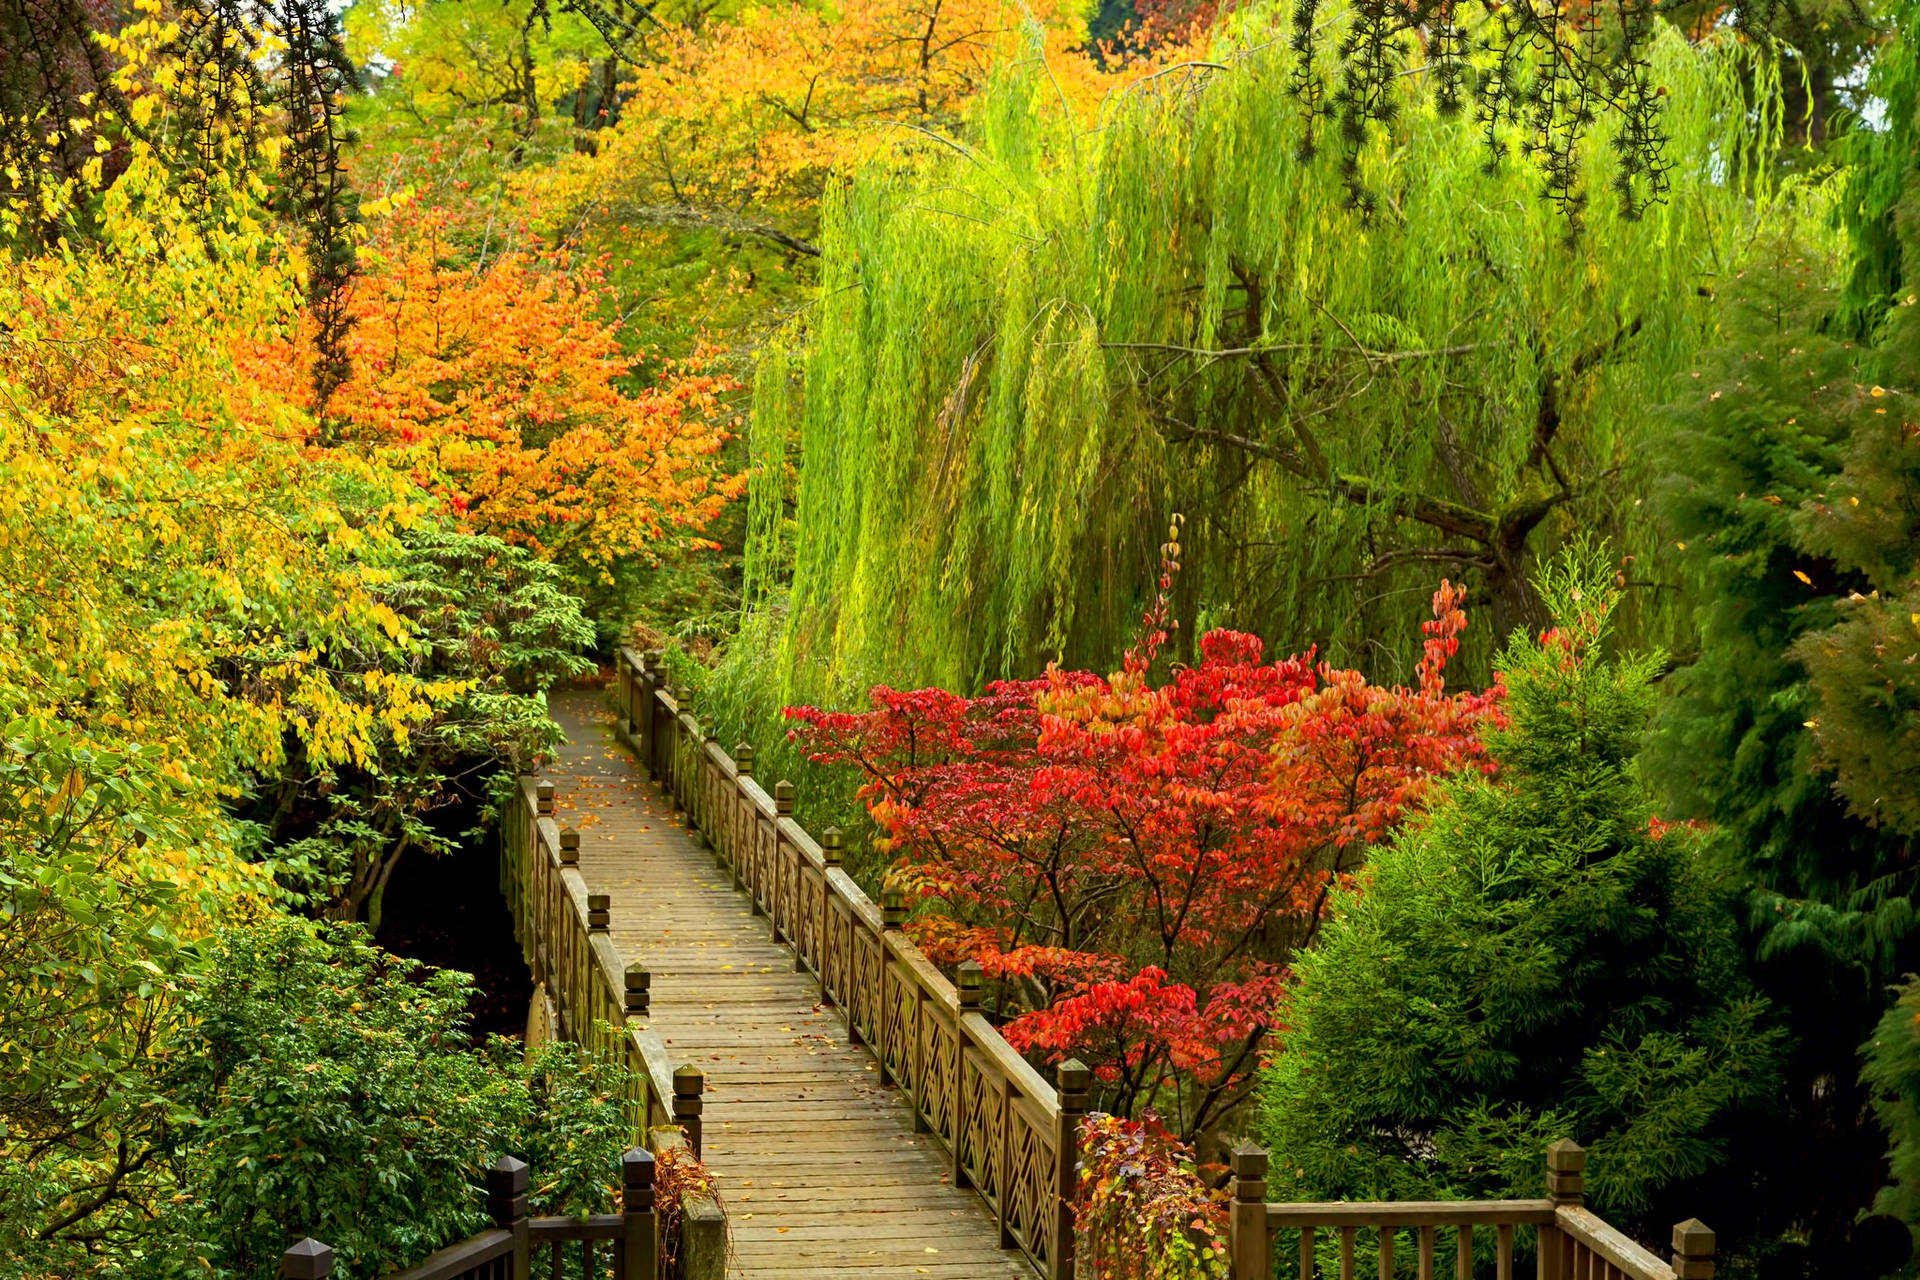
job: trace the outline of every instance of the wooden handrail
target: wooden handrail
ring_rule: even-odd
[[[1231,1280],[1274,1280],[1276,1232],[1297,1233],[1298,1275],[1304,1280],[1330,1272],[1318,1270],[1317,1232],[1331,1231],[1340,1280],[1354,1280],[1361,1231],[1371,1233],[1380,1278],[1393,1277],[1399,1234],[1410,1234],[1421,1280],[1435,1278],[1440,1229],[1452,1231],[1455,1280],[1474,1280],[1481,1257],[1474,1244],[1477,1232],[1488,1231],[1495,1280],[1514,1280],[1517,1229],[1533,1231],[1539,1280],[1588,1280],[1601,1277],[1629,1280],[1712,1280],[1714,1234],[1695,1219],[1674,1227],[1672,1262],[1663,1261],[1587,1210],[1583,1205],[1586,1152],[1576,1144],[1562,1139],[1547,1149],[1548,1196],[1544,1199],[1438,1202],[1266,1203],[1267,1152],[1252,1144],[1243,1144],[1232,1153],[1232,1199],[1229,1213]]]
[[[725,1264],[725,1222],[712,1198],[699,1195],[681,1206],[680,1252],[672,1276],[668,1273],[655,1206],[655,1152],[686,1144],[686,1138],[677,1128],[663,1127],[650,1134],[652,1150],[635,1147],[621,1157],[622,1209],[616,1214],[529,1217],[527,1165],[509,1156],[496,1161],[487,1174],[488,1212],[496,1225],[434,1253],[413,1268],[386,1276],[384,1280],[531,1280],[537,1255],[550,1275],[563,1275],[565,1258],[576,1249],[582,1276],[605,1275],[612,1280],[720,1280]],[[307,1237],[285,1251],[280,1261],[280,1280],[330,1280],[335,1259],[331,1247]]]
[[[838,845],[807,832],[792,816],[792,786],[783,782],[767,789],[755,775],[751,747],[729,752],[707,733],[668,688],[658,653],[626,649],[618,657],[618,732],[692,834],[709,847],[777,939],[794,948],[796,968],[818,981],[822,1000],[845,1020],[851,1040],[866,1047],[911,1111],[916,1129],[932,1133],[951,1154],[954,1185],[975,1189],[1000,1225],[1002,1246],[1021,1248],[1048,1280],[1069,1280],[1073,1271],[1078,1126],[1087,1108],[1085,1067],[1063,1063],[1059,1090],[1047,1083],[974,1007],[963,1005],[959,991],[838,865]]]

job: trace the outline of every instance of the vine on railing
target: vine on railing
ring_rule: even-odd
[[[887,892],[878,908],[840,866],[841,834],[830,828],[817,840],[793,820],[793,787],[783,782],[766,791],[753,776],[753,750],[743,745],[731,755],[705,733],[665,686],[658,653],[621,652],[616,693],[620,735],[661,787],[678,820],[707,845],[769,926],[771,937],[794,947],[796,968],[819,982],[822,1003],[839,1010],[855,1043],[865,1044],[911,1110],[916,1130],[932,1133],[950,1153],[953,1184],[976,1190],[1000,1225],[1002,1246],[1021,1248],[1048,1280],[1068,1280],[1074,1273],[1073,1205],[1077,1186],[1077,1131],[1087,1108],[1088,1071],[1076,1061],[1061,1065],[1056,1090],[1001,1037],[981,1009],[978,966],[964,966],[956,986],[901,931],[906,912],[897,892]]]

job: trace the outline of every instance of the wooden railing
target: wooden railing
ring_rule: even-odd
[[[1571,1141],[1560,1141],[1548,1148],[1548,1196],[1539,1200],[1330,1203],[1267,1203],[1264,1195],[1268,1153],[1248,1143],[1232,1155],[1231,1280],[1266,1280],[1291,1273],[1296,1258],[1300,1280],[1336,1275],[1317,1247],[1322,1234],[1333,1244],[1339,1280],[1356,1278],[1356,1249],[1370,1244],[1380,1280],[1396,1276],[1396,1251],[1403,1236],[1411,1246],[1418,1280],[1434,1280],[1440,1245],[1451,1236],[1454,1280],[1490,1275],[1496,1280],[1514,1280],[1517,1232],[1532,1232],[1538,1280],[1712,1280],[1715,1235],[1695,1218],[1673,1228],[1671,1261],[1663,1261],[1583,1208],[1585,1151]],[[1489,1250],[1477,1248],[1476,1239],[1492,1244]]]
[[[618,1213],[573,1217],[528,1215],[528,1165],[510,1156],[496,1161],[487,1175],[488,1212],[495,1226],[432,1254],[414,1268],[388,1276],[386,1280],[529,1280],[536,1271],[553,1277],[576,1275],[583,1280],[678,1280],[667,1269],[655,1208],[654,1155],[637,1147],[622,1156],[622,1210]],[[329,1280],[334,1266],[334,1251],[322,1242],[307,1237],[285,1251],[280,1263],[281,1280]],[[721,1280],[724,1250],[686,1246],[702,1233],[683,1220],[680,1253],[683,1264],[673,1270],[686,1280]]]
[[[529,969],[551,1004],[556,1037],[574,1042],[599,1060],[628,1069],[628,1108],[636,1145],[647,1145],[650,1132],[663,1126],[680,1129],[697,1157],[702,1147],[703,1072],[691,1064],[673,1068],[663,1040],[648,1028],[650,973],[642,962],[625,960],[610,937],[610,909],[608,895],[590,893],[578,869],[578,834],[558,827],[554,819],[555,789],[551,783],[523,776],[503,818],[501,888]]]
[[[1002,1247],[1019,1247],[1048,1280],[1072,1277],[1078,1128],[1087,1108],[1089,1072],[1076,1061],[1061,1065],[1056,1091],[1004,1040],[981,1010],[978,968],[964,966],[960,986],[950,982],[900,930],[906,915],[897,893],[888,892],[878,908],[840,867],[840,833],[828,828],[817,841],[792,818],[793,787],[781,781],[768,793],[753,776],[753,751],[743,744],[730,754],[700,728],[665,685],[658,654],[624,649],[620,656],[616,694],[620,734],[665,793],[690,831],[708,845],[759,914],[767,916],[771,937],[794,948],[796,969],[819,981],[822,1003],[836,1008],[855,1042],[866,1046],[911,1111],[915,1129],[933,1134],[950,1153],[953,1185],[975,1189],[999,1224]]]

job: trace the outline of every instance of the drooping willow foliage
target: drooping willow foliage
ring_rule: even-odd
[[[844,701],[873,681],[969,687],[1057,659],[1106,670],[1153,592],[1157,543],[1171,512],[1186,514],[1185,565],[1175,590],[1183,635],[1228,624],[1389,677],[1442,574],[1468,583],[1480,677],[1492,638],[1542,618],[1529,567],[1572,529],[1598,530],[1624,553],[1629,640],[1665,641],[1678,610],[1640,506],[1652,414],[1710,326],[1709,296],[1776,201],[1765,166],[1781,125],[1770,83],[1733,39],[1693,48],[1668,29],[1648,43],[1649,67],[1666,93],[1668,199],[1631,220],[1615,201],[1595,201],[1579,237],[1520,160],[1489,170],[1478,124],[1411,92],[1392,129],[1361,147],[1359,177],[1380,201],[1372,218],[1353,211],[1341,156],[1302,154],[1304,119],[1285,89],[1297,69],[1282,20],[1256,8],[1224,27],[1213,62],[1146,79],[1107,104],[1098,130],[1077,132],[1055,112],[1044,67],[1017,68],[988,95],[975,132],[935,160],[873,167],[830,201],[818,304],[761,369],[752,442],[756,474],[747,623],[713,692],[732,719],[792,701]],[[1593,181],[1607,181],[1616,119],[1591,123]]]

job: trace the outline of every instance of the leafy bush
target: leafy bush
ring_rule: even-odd
[[[1080,1139],[1082,1197],[1076,1213],[1077,1261],[1082,1273],[1104,1280],[1224,1280],[1229,1260],[1227,1206],[1223,1193],[1209,1189],[1196,1170],[1190,1150],[1150,1116],[1138,1121],[1096,1113],[1083,1123]]]
[[[192,1027],[176,1043],[164,1088],[183,1115],[168,1157],[182,1192],[168,1212],[162,1266],[232,1276],[271,1276],[288,1239],[311,1234],[337,1250],[340,1276],[372,1276],[405,1266],[484,1225],[482,1171],[501,1154],[516,1154],[530,1163],[535,1211],[592,1211],[610,1208],[627,1131],[620,1080],[579,1060],[571,1045],[549,1045],[522,1063],[517,1043],[500,1039],[476,1047],[461,1027],[472,988],[463,974],[431,970],[379,950],[360,928],[279,919],[221,935],[208,951],[208,976],[186,1000]]]
[[[1538,1194],[1543,1177],[1541,1152],[1551,1139],[1570,1136],[1590,1145],[1590,1195],[1604,1213],[1674,1222],[1665,1200],[1721,1163],[1739,1119],[1777,1086],[1780,1041],[1767,1005],[1746,986],[1728,901],[1701,873],[1689,830],[1658,830],[1633,763],[1650,710],[1656,657],[1603,660],[1599,651],[1616,598],[1606,564],[1568,558],[1547,580],[1558,626],[1537,641],[1516,635],[1502,660],[1511,725],[1485,734],[1496,774],[1460,773],[1437,788],[1431,807],[1380,851],[1361,885],[1340,891],[1320,948],[1301,958],[1277,1053],[1263,1072],[1261,1132],[1274,1154],[1272,1180],[1283,1198],[1423,1199]],[[1713,1220],[1700,1186],[1685,1187],[1687,1210]]]

